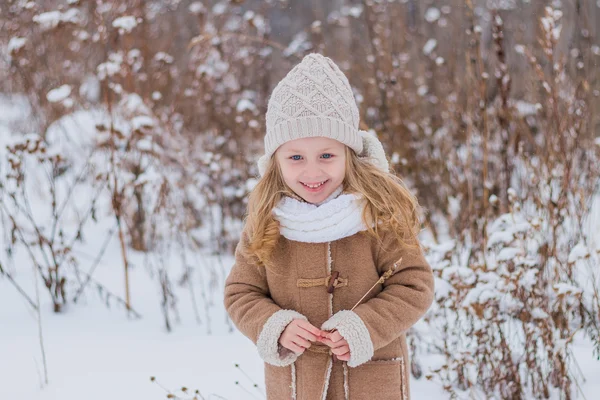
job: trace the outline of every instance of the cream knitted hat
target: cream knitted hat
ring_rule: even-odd
[[[340,141],[355,151],[359,156],[366,157],[385,171],[389,171],[389,166],[381,144],[375,135],[359,129],[359,111],[348,79],[335,63],[329,58],[317,53],[312,53],[305,56],[275,87],[268,101],[266,117],[266,134],[264,140],[265,154],[258,159],[259,174],[263,176],[270,158],[280,145],[288,141],[309,137],[327,137]]]

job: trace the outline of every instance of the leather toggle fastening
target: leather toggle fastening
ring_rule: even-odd
[[[333,293],[334,288],[334,284],[335,284],[339,276],[339,271],[333,271],[330,277],[327,289],[328,294],[329,293]]]
[[[348,279],[339,277],[339,271],[333,271],[332,274],[324,278],[314,278],[316,279],[301,278],[297,280],[297,287],[307,288],[310,287],[325,286],[328,293],[332,293],[335,288],[341,287],[348,286]]]

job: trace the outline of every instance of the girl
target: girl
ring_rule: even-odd
[[[432,271],[423,254],[417,236],[420,226],[417,201],[399,178],[392,174],[381,144],[376,137],[359,129],[359,114],[348,79],[331,59],[315,53],[306,56],[277,85],[270,96],[266,118],[265,154],[257,161],[261,178],[249,196],[248,210],[241,239],[235,250],[235,262],[225,282],[224,305],[235,326],[256,345],[265,367],[265,381],[268,400],[409,399],[409,357],[405,334],[425,313],[433,302],[434,282]]]

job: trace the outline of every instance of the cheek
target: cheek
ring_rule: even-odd
[[[296,173],[294,168],[292,167],[294,166],[284,165],[280,165],[280,167],[281,173],[285,182],[289,185],[289,184],[294,182],[295,180]]]
[[[345,175],[346,168],[345,161],[341,161],[343,162],[336,163],[334,171],[335,171],[335,175],[344,177]]]

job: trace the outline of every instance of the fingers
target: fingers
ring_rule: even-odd
[[[283,331],[285,332],[281,335],[280,342],[283,346],[292,349],[289,345],[294,345],[302,348],[303,350],[311,346],[311,343],[291,331],[287,332]]]
[[[334,348],[331,349],[332,353],[338,356],[345,355],[343,354],[349,353],[350,349],[349,350],[349,346],[345,345],[340,347]]]
[[[337,342],[344,339],[339,332],[340,331],[334,331],[334,332],[329,334],[328,337],[332,342]]]
[[[296,325],[300,328],[297,333],[306,339],[313,341],[316,341],[318,337],[324,336],[324,332],[319,329],[313,325],[306,321],[302,320],[298,320]]]
[[[349,352],[343,355],[335,355],[333,356],[339,360],[344,361],[349,361],[350,359],[350,354]]]
[[[308,341],[299,336],[297,336],[291,339],[291,341],[297,345],[302,347],[305,349],[310,347],[311,345],[312,344]]]
[[[292,342],[291,342],[286,345],[285,345],[282,343],[283,346],[291,350],[295,353],[298,354],[302,354],[305,350],[305,348],[301,347],[296,344]]]
[[[316,341],[322,336],[316,335],[308,331],[303,329],[304,328],[299,327],[296,333],[298,336],[299,337],[312,341]]]
[[[323,339],[320,339],[320,342],[327,345],[327,346],[332,347],[336,345],[337,344],[333,342],[330,340],[325,338],[321,338]]]
[[[348,347],[348,345],[347,341],[343,340],[337,341],[339,342],[334,342],[328,339],[322,339],[320,341],[333,349],[335,349],[340,348],[345,346]]]

